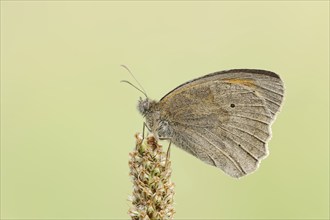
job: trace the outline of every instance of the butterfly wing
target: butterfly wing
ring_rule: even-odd
[[[278,75],[269,71],[257,70],[229,70],[210,74],[188,82],[174,89],[160,100],[161,117],[168,120],[173,131],[172,140],[174,144],[207,163],[220,168],[226,173],[234,177],[240,177],[252,172],[257,169],[260,160],[268,155],[267,142],[271,135],[270,126],[280,108],[283,98],[284,91],[282,82]]]

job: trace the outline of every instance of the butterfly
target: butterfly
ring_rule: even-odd
[[[283,101],[284,93],[283,81],[276,73],[264,70],[248,69],[233,69],[209,74],[182,84],[171,91],[158,101],[147,98],[138,100],[138,111],[145,117],[147,127],[160,139],[169,139],[173,144],[206,163],[215,167],[219,168],[232,177],[238,178],[254,172],[258,168],[260,161],[269,154],[267,144],[271,137],[271,125],[280,109]]]

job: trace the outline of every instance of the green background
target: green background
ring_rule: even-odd
[[[270,156],[262,162],[258,172],[238,180],[229,177],[219,170],[203,163],[174,146],[171,153],[173,173],[172,180],[176,185],[175,206],[177,219],[205,218],[226,219],[271,219],[329,219],[329,1],[292,1],[288,2],[238,1],[233,2],[219,1],[144,2],[86,1],[57,2],[1,1],[1,219],[70,219],[128,219],[127,211],[130,204],[127,199],[133,189],[128,174],[128,154],[134,147],[134,133],[142,130],[143,119],[136,110],[136,102],[142,94],[125,84],[118,83],[123,79],[134,80],[119,64],[127,64],[152,98],[159,99],[169,91],[181,83],[214,71],[236,68],[256,68],[274,71],[281,75],[286,87],[286,95],[283,108],[272,127],[273,137],[269,144]]]

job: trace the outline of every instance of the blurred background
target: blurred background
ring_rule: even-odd
[[[143,119],[136,110],[137,99],[143,95],[128,85],[119,82],[124,79],[134,82],[131,76],[120,65],[127,64],[145,88],[150,97],[158,100],[179,84],[211,72],[236,68],[254,68],[270,70],[280,74],[286,86],[286,96],[282,110],[272,127],[273,137],[269,143],[270,155],[262,162],[258,171],[242,179],[233,179],[217,169],[203,163],[174,146],[171,153],[173,173],[172,181],[176,184],[175,206],[177,219],[329,219],[329,1],[233,1],[193,1],[169,2],[128,1],[124,2],[108,1],[44,1],[1,1],[1,219],[128,219],[127,211],[130,205],[127,199],[132,190],[128,166],[128,154],[135,146],[134,134],[142,130]]]

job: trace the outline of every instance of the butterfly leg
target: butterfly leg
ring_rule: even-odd
[[[152,131],[150,129],[145,122],[143,122],[143,131],[142,136],[144,141],[145,128],[147,128],[150,133]]]
[[[169,140],[169,145],[167,150],[166,157],[165,167],[166,167],[170,158],[170,151],[172,140],[171,138],[158,138],[161,140]]]

